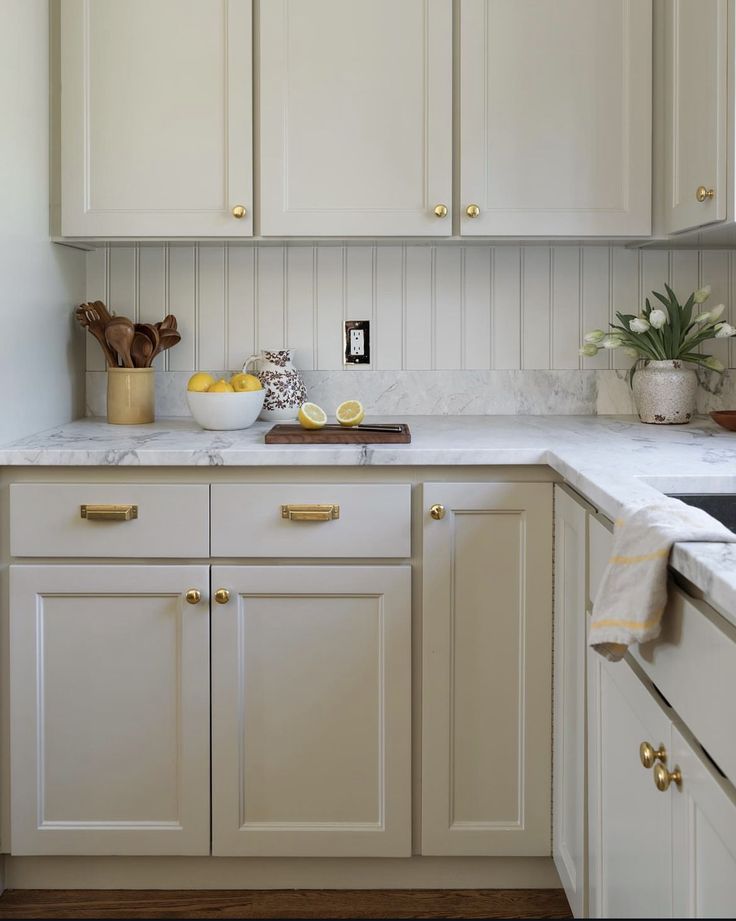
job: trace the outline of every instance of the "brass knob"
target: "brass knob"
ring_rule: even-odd
[[[702,203],[706,201],[714,198],[715,194],[715,190],[706,188],[706,187],[701,185],[697,188],[696,193],[696,198],[698,202]]]
[[[201,592],[196,589],[191,589],[186,592],[185,598],[187,602],[192,605],[198,604],[201,600]]]
[[[226,589],[219,589],[215,592],[214,597],[216,603],[221,604],[225,604],[229,602],[230,596],[230,592]]]
[[[674,771],[670,772],[663,764],[659,763],[654,766],[653,772],[655,785],[660,792],[666,792],[673,781],[679,787],[682,782],[682,775],[680,769],[676,766]]]
[[[437,520],[442,520],[445,516],[445,509],[443,505],[439,504],[433,504],[430,509],[430,515],[432,519]]]
[[[472,219],[477,218],[480,214],[480,207],[476,204],[469,204],[466,209],[466,213],[467,217]]]
[[[443,204],[437,204],[433,210],[434,215],[439,218],[443,218],[447,216],[448,212],[447,206]]]
[[[246,208],[242,205],[237,205],[232,208],[232,214],[234,218],[238,219],[242,219],[247,213]]]
[[[649,742],[644,741],[640,744],[639,751],[640,760],[642,765],[645,769],[651,769],[657,761],[665,762],[667,755],[665,747],[661,743],[656,751]]]

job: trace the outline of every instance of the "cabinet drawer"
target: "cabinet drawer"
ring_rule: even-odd
[[[588,605],[591,610],[604,572],[611,554],[611,550],[613,543],[613,534],[593,515],[589,514],[588,519],[588,601]]]
[[[11,554],[15,556],[46,557],[209,557],[209,532],[208,485],[72,484],[12,484],[10,488],[11,538]],[[131,518],[103,517],[108,513],[98,506],[136,506]],[[125,514],[121,508],[112,512],[113,516]],[[82,507],[87,509],[87,517],[82,517]]]
[[[269,557],[332,558],[346,557],[405,558],[411,554],[410,512],[411,487],[407,484],[385,485],[268,484],[264,485],[214,484],[211,491],[211,544],[213,556],[258,558]]]
[[[732,728],[736,723],[736,629],[704,604],[691,599],[670,583],[668,604],[662,619],[662,632],[656,640],[631,648],[631,654],[709,754],[732,782],[736,782],[736,736]]]

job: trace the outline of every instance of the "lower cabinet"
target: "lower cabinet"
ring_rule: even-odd
[[[555,486],[555,515],[554,646],[553,719],[554,731],[553,754],[553,858],[574,916],[579,918],[587,915],[586,727],[586,614],[587,600],[586,555],[587,510],[562,487]]]
[[[658,696],[647,678],[640,678],[627,662],[609,663],[591,651],[589,665],[590,916],[598,918],[733,917],[736,906],[736,797],[733,787]],[[640,749],[643,742],[651,746],[650,760],[645,767]]]
[[[424,483],[423,492],[422,826],[421,849],[424,855],[550,855],[551,823],[552,484],[537,483]]]
[[[646,741],[656,751],[671,752],[671,722],[653,695],[626,662],[608,663],[595,651],[589,651],[589,761],[588,766],[590,841],[590,916],[600,918],[672,917],[672,796],[663,795],[653,784],[652,770],[642,766],[639,746]]]
[[[243,566],[213,566],[212,657],[213,853],[217,855],[324,856],[411,856],[411,615],[409,566]]]
[[[723,918],[736,916],[736,797],[696,744],[686,739],[684,734],[673,726],[670,764],[679,769],[682,778],[680,786],[672,784],[666,794],[672,801],[673,814],[674,888],[673,909],[674,917]]]
[[[209,663],[209,618],[207,602],[210,568],[203,565],[19,565],[10,567],[11,791],[11,852],[16,855],[158,855],[205,855],[210,852]],[[201,593],[201,603],[188,604],[185,595],[188,589]]]

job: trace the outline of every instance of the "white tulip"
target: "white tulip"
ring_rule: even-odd
[[[664,310],[657,308],[652,310],[648,319],[652,327],[656,329],[661,329],[668,321],[668,317]]]
[[[624,352],[628,357],[635,358],[640,358],[640,353],[636,348],[630,347],[625,347]]]
[[[705,359],[704,364],[711,370],[721,373],[724,371],[724,365],[717,359],[713,357],[709,357]]]
[[[705,323],[703,324],[715,323],[719,318],[725,309],[725,305],[719,304],[710,310],[700,314],[695,319],[694,323]]]
[[[632,319],[629,324],[631,331],[638,333],[643,333],[649,330],[650,326],[649,322],[646,319],[639,317]]]
[[[736,328],[728,323],[724,322],[717,325],[715,338],[727,338],[736,335]]]
[[[624,343],[624,340],[618,335],[614,334],[610,334],[605,336],[600,342],[600,346],[605,349],[613,349],[621,347]]]
[[[710,295],[712,290],[710,285],[707,285],[702,288],[697,290],[694,295],[694,302],[698,304],[704,303]]]
[[[587,344],[597,344],[601,342],[606,335],[604,331],[599,329],[595,329],[585,334],[583,341]]]
[[[600,349],[594,344],[590,343],[582,346],[579,350],[579,354],[585,357],[595,357]]]

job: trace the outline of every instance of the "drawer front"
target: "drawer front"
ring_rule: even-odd
[[[736,784],[736,735],[733,731],[736,721],[736,629],[701,602],[695,602],[670,583],[668,606],[664,614],[662,632],[656,640],[631,648],[631,655],[643,669],[697,739],[732,782]]]
[[[610,558],[613,541],[613,535],[594,515],[588,514],[588,603],[591,610],[596,597],[604,571]]]
[[[410,507],[411,487],[407,484],[388,485],[264,484],[214,484],[211,491],[211,544],[213,556],[259,558],[272,557],[325,558],[408,558],[411,553]]]
[[[10,488],[11,538],[11,554],[15,556],[38,557],[159,557],[209,557],[209,489],[208,485],[72,484],[12,484]],[[84,506],[87,517],[81,517]]]

